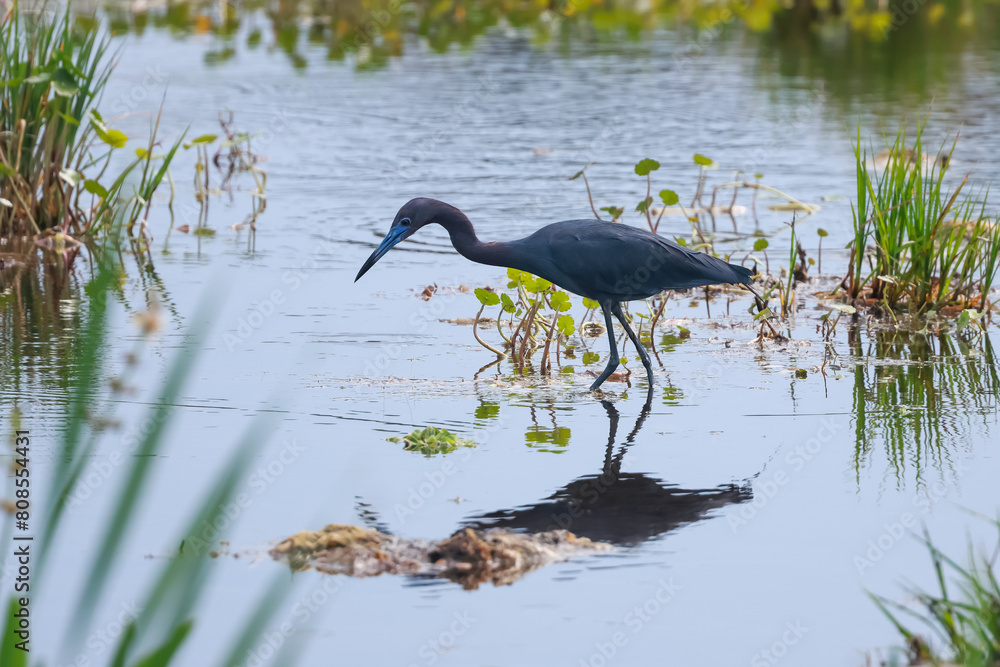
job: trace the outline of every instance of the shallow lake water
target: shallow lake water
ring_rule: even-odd
[[[408,537],[444,538],[462,526],[498,525],[531,532],[559,527],[616,545],[616,550],[549,566],[507,586],[468,591],[450,582],[385,576],[364,580],[299,572],[294,590],[245,664],[259,664],[286,635],[304,641],[300,663],[400,665],[810,664],[857,665],[900,640],[865,591],[907,600],[901,581],[934,585],[927,551],[913,535],[925,525],[940,546],[957,557],[989,532],[968,510],[994,516],[998,502],[996,326],[968,342],[946,328],[921,335],[850,328],[843,318],[828,350],[816,327],[827,306],[803,293],[786,342],[758,345],[747,298],[720,293],[707,306],[700,294],[673,299],[657,339],[657,376],[647,414],[645,373],[606,386],[605,402],[585,391],[604,362],[561,359],[566,372],[518,379],[508,361],[476,374],[493,359],[465,327],[446,320],[473,317],[480,305],[465,287],[504,286],[504,270],[472,264],[453,252],[444,231],[432,227],[391,253],[357,284],[353,277],[406,199],[433,196],[465,210],[484,239],[513,239],[555,220],[589,215],[583,182],[566,180],[586,163],[597,206],[624,205],[628,212],[646,192],[632,165],[648,156],[663,163],[654,183],[690,198],[698,175],[690,156],[703,152],[722,166],[709,176],[716,185],[736,169],[763,173],[765,183],[823,208],[797,227],[810,256],[815,256],[818,226],[830,231],[821,259],[831,287],[845,267],[855,173],[851,143],[860,118],[863,138],[929,111],[934,141],[962,130],[955,163],[985,183],[999,168],[997,49],[952,54],[969,78],[928,85],[929,91],[843,95],[738,38],[710,44],[699,58],[673,59],[683,42],[674,32],[658,32],[639,44],[546,46],[497,28],[466,49],[433,54],[415,38],[384,67],[367,72],[304,48],[302,70],[266,45],[210,67],[203,60],[213,38],[152,32],[126,38],[104,105],[136,112],[118,124],[128,135],[143,136],[164,91],[164,135],[213,133],[219,110],[233,109],[240,129],[263,132],[254,149],[267,157],[267,204],[253,239],[230,228],[250,211],[247,194],[213,199],[209,220],[215,236],[170,234],[162,188],[151,221],[164,322],[157,340],[144,344],[130,313],[145,310],[150,276],[133,271],[112,310],[108,375],[137,350],[136,393],[110,396],[123,427],[104,438],[77,491],[36,619],[41,632],[58,638],[74,606],[62,598],[91,557],[135,438],[190,325],[210,322],[133,533],[110,586],[93,610],[94,628],[107,628],[145,593],[144,585],[173,551],[186,519],[248,430],[267,429],[268,444],[243,483],[226,554],[218,559],[183,664],[208,664],[219,657],[244,615],[284,566],[265,556],[273,541],[330,523],[369,524]],[[51,463],[66,395],[39,377],[65,361],[55,350],[81,308],[76,287],[68,286],[57,318],[26,334],[20,379],[4,386],[4,419],[16,400],[35,434],[37,465]],[[787,264],[789,214],[767,210],[777,199],[760,197],[758,225],[750,214],[717,220],[721,246],[739,259],[752,249],[755,227],[769,235],[771,267]],[[429,459],[385,440],[430,424],[477,441],[477,447]],[[198,222],[190,181],[194,156],[186,151],[175,165],[177,225]],[[106,662],[108,648],[94,635],[82,654]],[[667,234],[690,234],[682,217],[665,218]],[[77,656],[52,654],[46,664],[69,665]],[[586,344],[605,356],[608,341],[597,337]],[[431,283],[439,290],[427,301],[418,296]]]

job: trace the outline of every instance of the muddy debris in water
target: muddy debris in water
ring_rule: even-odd
[[[565,561],[574,556],[613,550],[611,545],[579,537],[565,530],[555,530],[533,534],[514,533],[501,529],[475,530],[467,527],[440,541],[402,538],[371,529],[341,524],[331,524],[319,531],[302,531],[282,541],[269,554],[275,559],[287,563],[293,571],[312,569],[328,574],[345,574],[356,578],[390,574],[444,578],[459,584],[467,590],[474,590],[485,582],[497,586],[511,584],[530,572],[552,563]]]
[[[440,319],[441,322],[462,326],[471,326],[477,323],[476,318],[463,318]],[[497,321],[493,318],[486,317],[482,317],[477,321],[481,325],[492,325]]]

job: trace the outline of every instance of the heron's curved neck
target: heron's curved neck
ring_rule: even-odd
[[[475,262],[488,265],[508,267],[510,259],[506,243],[500,242],[485,243],[479,240],[471,221],[460,211],[456,209],[451,209],[438,214],[434,220],[448,231],[453,245],[458,252],[468,259]]]

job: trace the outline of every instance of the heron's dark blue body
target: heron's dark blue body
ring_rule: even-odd
[[[729,264],[705,253],[693,252],[656,234],[623,224],[591,219],[556,222],[546,226],[525,238],[504,244],[509,256],[508,266],[537,275],[571,292],[600,302],[613,301],[618,302],[645,299],[667,290],[676,290],[721,283],[748,284],[753,272],[743,267]]]
[[[523,270],[543,278],[568,291],[598,301],[604,312],[611,348],[611,361],[590,389],[596,389],[615,369],[619,362],[611,316],[619,320],[638,351],[652,383],[653,373],[647,354],[624,318],[620,302],[647,298],[665,291],[724,283],[751,286],[752,271],[703,253],[693,252],[655,234],[622,224],[596,220],[570,220],[551,224],[522,239],[508,242],[483,243],[477,238],[470,220],[456,208],[438,200],[419,198],[410,201],[401,208],[384,240],[359,271],[356,281],[389,250],[425,224],[436,223],[446,228],[457,251],[469,259],[479,263]]]

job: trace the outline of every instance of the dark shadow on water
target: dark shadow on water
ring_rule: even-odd
[[[545,499],[513,509],[499,510],[471,517],[462,526],[477,529],[500,528],[531,533],[565,529],[581,537],[622,546],[633,547],[683,526],[708,518],[713,510],[732,504],[750,501],[753,496],[749,485],[724,484],[713,488],[689,489],[680,487],[643,473],[622,471],[624,458],[632,446],[650,411],[653,391],[651,386],[646,401],[632,429],[620,446],[616,446],[620,414],[610,401],[601,401],[609,417],[609,434],[600,473],[580,477],[570,482]]]

